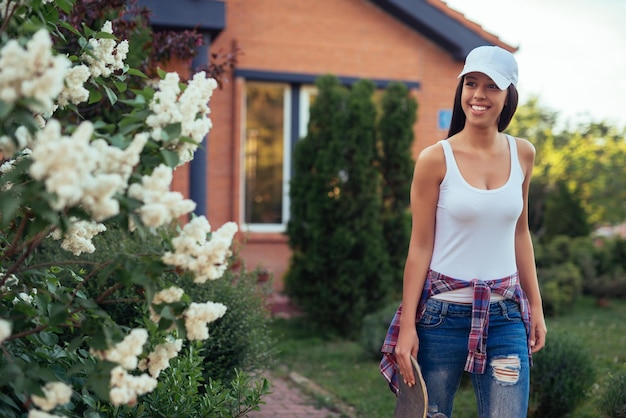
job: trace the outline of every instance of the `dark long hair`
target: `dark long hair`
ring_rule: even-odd
[[[456,89],[450,126],[448,134],[448,138],[459,132],[464,128],[466,120],[466,116],[462,108],[461,101],[461,96],[465,77],[462,77]],[[504,107],[500,115],[498,123],[498,131],[501,132],[507,128],[514,115],[517,108],[519,99],[518,92],[515,86],[512,84],[507,88],[508,92]]]

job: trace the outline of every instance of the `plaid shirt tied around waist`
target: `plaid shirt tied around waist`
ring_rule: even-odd
[[[482,374],[486,371],[486,346],[488,333],[490,297],[492,291],[519,304],[523,322],[527,333],[529,359],[532,363],[530,340],[530,312],[528,300],[520,285],[518,273],[500,279],[485,281],[474,279],[470,281],[460,280],[429,270],[418,306],[415,320],[418,324],[425,312],[427,299],[436,294],[472,286],[473,290],[473,296],[471,328],[468,341],[468,355],[465,366],[465,371]],[[383,357],[380,363],[380,369],[383,376],[388,382],[391,390],[398,395],[398,367],[395,357],[395,348],[399,334],[402,305],[400,305],[391,322],[382,349]]]

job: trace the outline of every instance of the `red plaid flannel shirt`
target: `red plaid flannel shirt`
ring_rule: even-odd
[[[486,346],[488,330],[490,297],[492,291],[516,302],[520,305],[520,309],[527,334],[529,359],[532,363],[530,340],[530,312],[528,300],[519,283],[518,273],[498,280],[481,281],[476,279],[469,281],[460,280],[429,270],[418,306],[416,314],[416,323],[418,323],[425,312],[427,298],[448,291],[472,286],[474,290],[471,327],[468,343],[468,355],[464,369],[469,372],[483,374],[486,369]],[[402,310],[402,305],[400,305],[390,324],[382,349],[383,357],[380,363],[380,371],[388,382],[391,390],[397,395],[398,391],[398,368],[394,353],[397,342],[400,326],[400,318]]]

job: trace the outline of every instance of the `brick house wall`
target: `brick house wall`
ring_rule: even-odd
[[[419,104],[415,133],[414,157],[427,146],[446,136],[447,130],[439,127],[438,116],[441,109],[451,109],[458,76],[463,62],[414,28],[399,20],[370,0],[226,0],[226,27],[211,44],[211,52],[229,52],[238,47],[241,51],[236,68],[260,72],[316,75],[331,74],[342,77],[405,81],[417,86],[411,90]],[[242,169],[245,115],[245,78],[234,73],[225,84],[223,89],[215,91],[210,103],[213,126],[207,141],[207,217],[215,228],[231,220],[242,225],[243,174]],[[282,278],[287,269],[290,255],[286,236],[280,232],[243,232],[238,235],[240,254],[248,269],[259,267],[273,274],[275,290],[280,291],[283,287]],[[439,0],[427,0],[469,29],[480,33],[485,42],[511,48],[446,6]],[[182,170],[176,173],[175,187],[188,193],[188,171]]]

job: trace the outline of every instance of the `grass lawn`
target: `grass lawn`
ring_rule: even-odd
[[[318,336],[301,319],[276,319],[272,326],[274,335],[278,342],[277,363],[314,381],[332,393],[339,399],[355,408],[360,418],[383,418],[392,416],[395,398],[378,370],[378,361],[367,357],[358,343],[339,339],[323,339]],[[548,319],[548,345],[551,330],[562,330],[577,335],[595,356],[598,380],[600,384],[610,371],[626,365],[626,301],[613,300],[607,308],[596,308],[594,299],[582,298],[576,305],[572,312],[564,316]],[[455,418],[477,418],[473,392],[469,380],[465,379],[455,401]],[[594,408],[593,389],[590,387],[590,395],[585,403],[577,409],[571,418],[597,418],[598,414]]]

